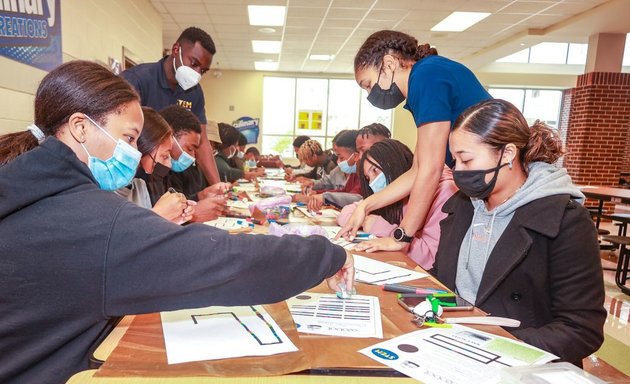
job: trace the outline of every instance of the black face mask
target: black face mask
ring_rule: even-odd
[[[163,179],[164,178],[169,174],[170,170],[171,169],[158,162],[155,162],[154,168],[152,173],[152,177]]]
[[[394,108],[400,104],[405,98],[401,91],[393,80],[394,73],[392,73],[392,81],[389,89],[383,90],[378,83],[380,79],[380,72],[376,83],[372,88],[367,98],[368,101],[374,106],[378,108],[386,110]]]
[[[459,190],[466,195],[472,198],[485,199],[490,195],[495,186],[499,170],[510,163],[501,164],[502,155],[503,155],[505,147],[503,148],[496,167],[484,170],[455,170],[452,172],[454,181]],[[488,184],[485,181],[485,175],[494,171],[494,175]]]

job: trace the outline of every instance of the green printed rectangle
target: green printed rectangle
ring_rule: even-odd
[[[485,346],[488,351],[514,358],[529,364],[532,364],[545,355],[544,352],[525,345],[519,344],[503,339],[495,339]]]

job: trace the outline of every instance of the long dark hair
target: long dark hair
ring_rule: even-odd
[[[474,134],[480,137],[481,141],[498,151],[511,142],[518,148],[519,154],[518,158],[524,171],[528,172],[528,165],[532,162],[540,161],[552,164],[563,155],[563,147],[561,139],[557,132],[542,122],[538,120],[530,127],[523,115],[514,105],[507,101],[499,99],[489,99],[472,106],[465,110],[454,123],[453,131],[460,129]]]
[[[155,110],[149,107],[143,106],[142,109],[144,116],[144,122],[143,129],[137,143],[138,149],[143,156],[149,155],[166,140],[172,136],[172,129],[166,120]]]
[[[420,46],[415,38],[407,34],[398,31],[388,30],[381,30],[370,35],[362,45],[355,56],[354,63],[355,72],[370,67],[380,68],[383,57],[388,53],[402,60],[417,61],[425,57],[438,54],[437,50],[428,44],[421,44]]]
[[[113,113],[119,113],[129,102],[139,101],[139,97],[131,85],[122,78],[115,75],[101,65],[87,61],[71,61],[58,67],[46,75],[42,80],[36,92],[34,104],[34,122],[46,137],[56,135],[61,127],[65,125],[73,113],[80,112],[85,113],[101,125],[106,125],[106,115]],[[38,142],[30,131],[22,131],[0,136],[0,165],[6,164],[21,154],[38,146]]]
[[[374,144],[371,148],[364,152],[357,167],[361,188],[361,194],[365,199],[374,193],[369,185],[369,181],[364,173],[364,163],[367,162],[381,170],[384,174],[388,184],[409,170],[413,163],[413,154],[406,145],[394,139],[386,139]],[[403,199],[385,207],[372,212],[379,215],[392,224],[399,224],[402,219]]]

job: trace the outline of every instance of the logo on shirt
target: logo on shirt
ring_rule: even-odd
[[[192,108],[192,102],[190,101],[177,99],[177,105],[187,109],[187,110],[191,110]]]

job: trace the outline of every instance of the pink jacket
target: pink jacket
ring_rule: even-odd
[[[445,166],[438,185],[433,201],[422,229],[417,232],[409,247],[408,256],[421,267],[428,270],[433,266],[440,238],[440,228],[439,224],[447,215],[441,211],[443,205],[457,190],[452,176],[452,172],[449,168]],[[383,218],[379,216],[370,228],[363,228],[363,230],[379,237],[389,237],[397,226],[388,222]],[[344,207],[337,219],[338,224],[341,226],[345,225],[356,208],[358,203],[357,202]],[[407,202],[403,207],[403,216],[406,212],[407,208]]]

